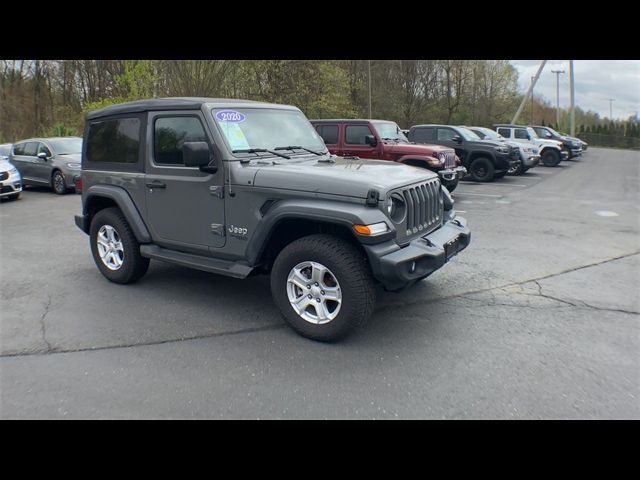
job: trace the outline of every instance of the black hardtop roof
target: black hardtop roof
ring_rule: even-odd
[[[157,110],[183,110],[200,109],[203,104],[214,104],[215,108],[238,107],[245,104],[267,106],[279,108],[292,108],[288,105],[273,104],[251,100],[199,97],[166,97],[132,101],[106,107],[92,111],[87,114],[87,119],[92,119],[100,117],[130,113],[136,113]]]
[[[461,127],[456,125],[436,124],[419,124],[411,127],[412,129],[416,127],[446,127],[455,128],[459,128]]]

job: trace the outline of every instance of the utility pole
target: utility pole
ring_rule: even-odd
[[[542,71],[547,61],[548,60],[544,60],[540,66],[534,80],[525,94],[519,107],[511,122],[513,124],[515,124],[525,105],[529,95],[532,91],[534,86]]]
[[[560,128],[559,127],[559,121],[560,117],[559,110],[559,74],[563,74],[566,72],[563,70],[552,70],[551,72],[555,74],[556,74],[557,80],[557,96],[556,117],[556,129]]]
[[[371,90],[371,60],[368,60],[368,114],[369,112],[368,118],[371,119],[372,117],[372,111]]]
[[[610,116],[609,118],[611,122],[613,120],[612,113],[612,102],[616,100],[612,98],[609,98],[610,108]]]
[[[533,125],[534,123],[534,94],[535,76],[532,76],[531,79],[531,120],[530,124]]]
[[[570,134],[573,138],[575,135],[575,96],[574,79],[574,75],[573,60],[570,60],[569,66],[570,86]]]

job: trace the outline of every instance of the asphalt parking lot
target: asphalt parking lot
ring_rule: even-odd
[[[300,337],[286,326],[272,301],[267,277],[236,280],[154,261],[140,282],[127,286],[110,283],[95,269],[87,238],[74,224],[72,216],[80,211],[80,195],[57,196],[43,189],[28,189],[18,201],[0,204],[1,329],[0,334],[0,418],[482,418],[640,418],[640,152],[591,148],[581,160],[562,162],[558,168],[538,167],[519,177],[507,177],[492,184],[462,183],[455,192],[456,209],[469,220],[473,243],[448,265],[410,290],[397,294],[380,291],[374,316],[368,326],[340,344],[322,344]]]

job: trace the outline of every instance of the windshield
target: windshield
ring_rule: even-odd
[[[47,141],[51,146],[57,155],[76,154],[80,154],[82,150],[82,138],[71,137],[70,138],[48,139]]]
[[[486,139],[487,138],[493,140],[501,140],[499,141],[505,140],[505,138],[497,132],[490,129],[482,128],[480,128],[476,130],[478,130],[484,134]]]
[[[549,127],[544,127],[555,136],[561,136],[561,134],[560,134],[556,131]]]
[[[536,132],[532,127],[527,127],[527,131],[531,137],[532,139],[539,138],[539,137]]]
[[[458,129],[457,129],[464,139],[468,141],[472,141],[481,140],[480,136],[468,129],[463,127],[458,127]]]
[[[278,148],[290,146],[302,147],[319,152],[326,152],[326,147],[322,139],[307,119],[300,111],[294,110],[257,108],[243,108],[234,110],[228,109],[214,109],[212,113],[214,120],[221,130],[230,149],[237,152],[244,150],[261,149],[274,150]],[[307,151],[298,153],[308,155]],[[286,152],[287,156],[294,153]]]
[[[386,139],[402,141],[408,142],[407,138],[399,127],[395,122],[374,122],[376,121],[370,123],[372,123],[378,134],[383,140]]]

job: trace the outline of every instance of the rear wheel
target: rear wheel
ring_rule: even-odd
[[[273,299],[289,325],[302,336],[321,341],[335,341],[345,337],[368,320],[373,312],[375,297],[374,281],[365,257],[357,248],[345,240],[325,234],[304,237],[291,243],[280,252],[274,263],[271,275],[271,287]]]
[[[149,265],[149,259],[141,256],[139,244],[122,213],[118,208],[113,207],[99,211],[92,219],[90,230],[90,242],[92,254],[97,267],[108,280],[116,283],[125,284],[134,282],[145,274]]]
[[[494,178],[494,174],[495,170],[493,165],[489,158],[484,157],[480,157],[473,160],[470,165],[470,173],[473,179],[478,182],[491,182]]]
[[[542,156],[542,161],[545,166],[550,167],[555,167],[560,163],[561,157],[559,152],[555,150],[546,150]]]

